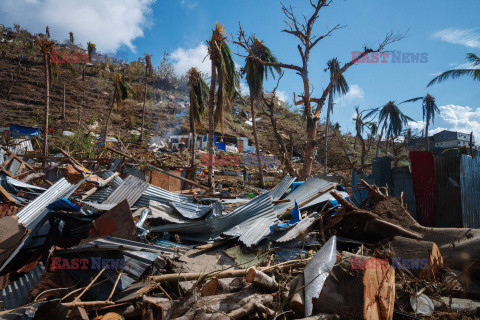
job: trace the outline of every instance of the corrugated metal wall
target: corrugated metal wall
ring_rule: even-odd
[[[463,227],[480,228],[480,160],[479,156],[474,159],[466,155],[462,155],[460,163],[460,178],[461,200]]]
[[[437,156],[435,159],[435,179],[436,191],[435,200],[436,206],[434,224],[435,227],[462,227],[462,221],[461,199],[460,186],[460,157],[457,155],[451,155],[449,156]]]
[[[414,219],[417,219],[416,208],[416,202],[413,181],[411,172],[409,166],[398,167],[392,168],[393,190],[393,196],[400,197],[403,191],[403,198],[404,202],[407,206],[408,211],[409,211]]]
[[[391,169],[391,157],[378,157],[373,159],[372,160],[372,175],[373,181],[377,187],[388,187],[390,194],[393,190],[393,183]]]
[[[368,175],[368,176],[362,172],[353,170],[352,173],[352,195],[353,193],[352,199],[353,203],[358,206],[367,196],[369,192],[365,189],[358,189],[357,185],[360,185],[360,180],[364,179],[367,183],[371,184],[373,180],[372,175]]]
[[[410,157],[415,194],[417,206],[417,220],[421,225],[432,227],[434,226],[435,208],[435,195],[436,191],[435,182],[435,163],[433,153],[429,151],[411,151],[409,155]]]

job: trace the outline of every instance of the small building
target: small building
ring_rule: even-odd
[[[470,134],[454,131],[444,130],[440,132],[432,135],[433,141],[433,148],[438,149],[436,148],[445,149],[454,148],[458,148],[463,146],[470,147]],[[475,143],[475,139],[472,135],[472,143],[474,148],[476,148]]]
[[[241,153],[245,152],[250,153],[255,153],[256,151],[255,146],[249,145],[249,139],[245,137],[239,137],[223,135],[225,136],[223,138],[219,139],[217,135],[214,135],[214,146],[219,150],[230,152],[237,152]],[[188,135],[174,135],[170,136],[167,143],[169,148],[175,151],[179,150],[183,147],[190,147],[191,145],[192,137],[189,133]],[[196,150],[207,150],[208,146],[208,135],[198,134],[196,137]]]

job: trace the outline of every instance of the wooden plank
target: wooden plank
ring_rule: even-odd
[[[0,185],[0,193],[5,200],[11,202],[16,203],[16,202],[10,194]]]

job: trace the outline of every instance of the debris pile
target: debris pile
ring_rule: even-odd
[[[201,188],[175,193],[147,182],[140,167],[128,166],[127,158],[105,161],[81,162],[62,150],[56,159],[49,159],[47,164],[34,161],[5,148],[8,158],[3,161],[0,185],[2,199],[0,223],[0,319],[121,319],[247,319],[251,318],[326,319],[464,319],[478,315],[480,310],[479,263],[480,233],[477,229],[427,228],[417,223],[407,210],[402,198],[393,197],[373,184],[361,181],[366,197],[358,207],[351,202],[349,193],[341,186],[314,176],[301,183],[287,175],[272,189],[251,197],[224,197],[220,194],[208,194]],[[13,173],[11,161],[18,161],[18,169]],[[37,175],[26,182],[21,178],[32,174]],[[51,173],[39,174],[59,170],[54,178]]]

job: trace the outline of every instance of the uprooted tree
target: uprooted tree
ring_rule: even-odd
[[[286,29],[281,31],[295,36],[300,42],[297,47],[301,60],[301,65],[265,61],[255,55],[251,43],[248,42],[243,30],[240,25],[239,39],[236,43],[246,50],[248,55],[265,66],[278,67],[295,71],[302,78],[304,90],[303,94],[299,95],[302,100],[296,101],[294,93],[294,101],[295,105],[303,105],[304,109],[304,113],[307,119],[306,131],[307,137],[305,152],[305,157],[302,169],[300,173],[300,178],[305,179],[311,174],[314,157],[314,153],[318,143],[316,135],[318,123],[322,109],[329,94],[338,80],[346,70],[370,53],[381,52],[389,45],[404,38],[404,35],[396,34],[392,32],[388,33],[375,49],[370,48],[365,46],[363,50],[360,54],[340,68],[334,77],[330,79],[320,98],[313,97],[309,76],[309,63],[311,51],[321,40],[331,36],[333,32],[346,27],[338,24],[328,29],[326,33],[320,36],[313,34],[313,30],[321,9],[329,6],[334,0],[310,0],[310,4],[313,9],[313,13],[308,17],[300,19],[291,6],[288,7],[282,4],[282,10],[285,17],[286,25]],[[311,106],[316,102],[316,107]]]

